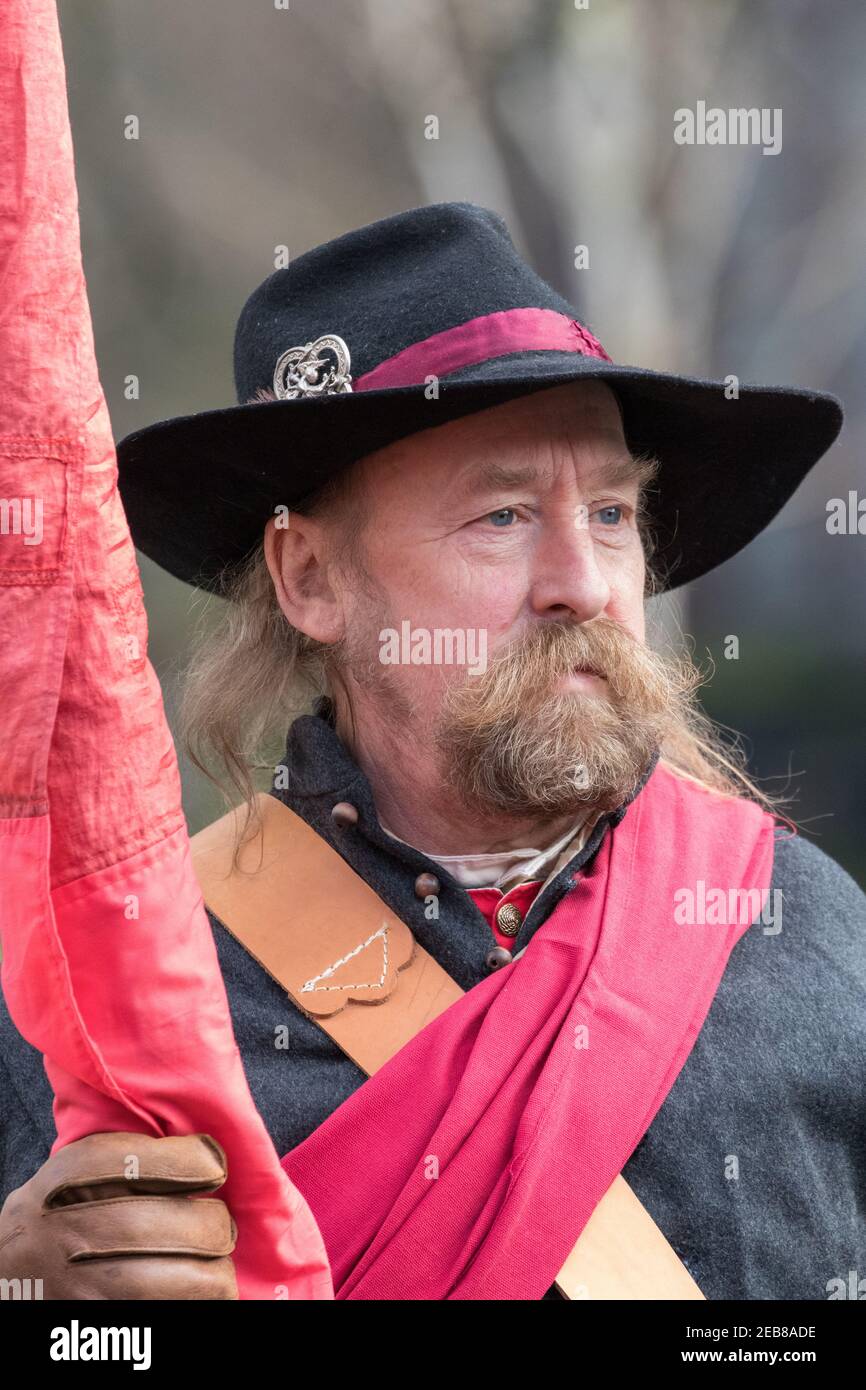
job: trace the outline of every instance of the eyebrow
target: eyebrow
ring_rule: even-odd
[[[458,500],[466,500],[483,493],[523,487],[539,482],[544,476],[535,466],[504,465],[495,460],[487,460],[471,473],[457,492]],[[591,471],[585,482],[590,486],[608,485],[614,487],[637,481],[639,492],[643,491],[657,474],[659,461],[650,455],[617,455]]]

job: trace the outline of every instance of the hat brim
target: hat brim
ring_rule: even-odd
[[[677,376],[573,354],[546,351],[511,354],[441,377],[438,399],[426,399],[423,385],[234,406],[162,421],[127,435],[117,446],[120,490],[134,542],[146,556],[184,582],[223,594],[239,564],[261,541],[264,527],[278,505],[295,507],[341,470],[364,455],[407,436],[552,386],[591,379],[607,382],[619,398],[629,449],[656,457],[662,465],[648,501],[663,589],[674,589],[703,575],[737,553],[769,524],[838,435],[843,418],[840,402],[832,395],[795,388],[739,384],[737,398],[727,399],[723,382]]]

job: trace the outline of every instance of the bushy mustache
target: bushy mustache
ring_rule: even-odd
[[[486,670],[448,681],[431,724],[418,714],[402,681],[372,655],[371,635],[387,624],[384,601],[372,624],[354,635],[344,664],[380,702],[392,728],[402,726],[435,746],[444,779],[456,801],[483,814],[521,820],[533,815],[564,816],[585,808],[597,811],[614,809],[632,794],[656,752],[687,740],[696,715],[694,693],[704,678],[687,654],[659,653],[611,618],[599,617],[585,623],[540,618],[511,641],[491,651]],[[607,685],[597,692],[560,687],[561,678],[576,670],[590,671],[603,678]]]
[[[691,693],[701,678],[691,661],[661,656],[634,637],[620,624],[608,618],[598,618],[587,624],[542,622],[494,653],[485,673],[466,682],[453,692],[453,704],[459,705],[464,720],[472,709],[477,726],[499,721],[510,712],[527,711],[547,699],[558,680],[576,670],[590,671],[606,680],[610,703],[624,709],[636,704],[645,712],[656,711],[661,713]]]
[[[450,686],[445,695],[435,738],[453,790],[464,804],[515,818],[531,812],[572,813],[582,806],[611,810],[628,797],[664,740],[687,727],[694,688],[701,682],[700,673],[687,656],[673,657],[656,653],[611,619],[598,618],[587,624],[542,622],[496,652],[485,673]],[[595,672],[607,682],[607,691],[599,694],[556,688],[558,679],[576,669]]]

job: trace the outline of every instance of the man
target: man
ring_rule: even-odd
[[[250,810],[249,832],[280,803],[294,813],[280,852],[290,859],[289,890],[304,878],[297,836],[311,828],[310,854],[329,846],[455,987],[466,992],[372,1070],[337,1031],[355,1019],[360,1041],[410,1002],[398,979],[379,1009],[364,1009],[362,990],[382,984],[346,962],[369,963],[378,931],[329,956],[297,992],[260,946],[311,945],[284,901],[271,898],[264,936],[244,936],[244,886],[229,900],[201,854],[203,881],[215,937],[249,1084],[286,1169],[308,1200],[324,1235],[339,1297],[550,1297],[561,1262],[619,1171],[706,1298],[827,1298],[863,1257],[863,1085],[866,898],[824,853],[783,828],[693,704],[696,672],[646,645],[644,599],[721,564],[763,529],[836,436],[842,416],[832,397],[747,386],[730,402],[721,386],[619,366],[517,254],[499,217],[467,203],[404,212],[313,250],[251,295],[235,338],[239,407],[152,426],[120,445],[121,487],[136,543],[173,574],[230,596],[221,628],[207,636],[188,678],[185,719],[191,747],[204,764],[214,755]],[[51,1145],[50,1095],[36,1055],[3,1019],[3,1193],[30,1181]],[[303,685],[318,699],[293,723],[265,807],[253,797],[252,771],[264,738]],[[153,1252],[170,1260],[179,1220],[193,1241],[197,1204],[177,1196],[153,1227]],[[355,991],[334,1016],[316,1007],[315,990]],[[41,1241],[35,1218],[27,1232],[37,1272]],[[109,1213],[123,1231],[124,1201]]]

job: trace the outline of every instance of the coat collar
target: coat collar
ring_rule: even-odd
[[[330,702],[323,696],[316,703],[312,714],[299,716],[289,728],[284,759],[277,767],[271,793],[313,827],[411,928],[418,939],[466,990],[490,972],[485,959],[495,942],[486,920],[467,892],[442,866],[417,849],[388,835],[380,825],[370,782],[336,733]],[[537,928],[572,884],[574,875],[591,860],[609,830],[619,824],[631,803],[648,781],[659,759],[654,755],[636,789],[619,808],[599,819],[586,843],[537,896],[514,943],[515,952],[524,948]],[[415,883],[421,874],[434,874],[441,886],[435,917],[427,916],[431,908],[416,894]],[[358,812],[357,824],[341,829],[331,815],[335,804],[348,801]]]

